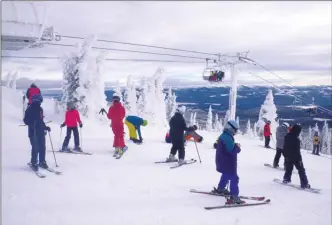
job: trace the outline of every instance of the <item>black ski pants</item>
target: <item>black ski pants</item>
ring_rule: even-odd
[[[71,135],[72,131],[74,135],[74,139],[75,147],[79,147],[79,140],[78,127],[67,127],[67,131],[66,136],[64,140],[62,148],[67,147],[68,147],[69,142],[71,137]]]
[[[176,154],[178,150],[179,158],[179,159],[183,159],[185,158],[185,154],[184,141],[183,139],[176,140],[172,139],[172,144],[171,153],[172,155],[176,155]]]
[[[38,162],[38,156],[39,158],[39,163],[41,163],[45,162],[45,154],[46,150],[45,135],[43,134],[39,135],[36,135],[29,137],[31,146],[32,146],[31,157],[31,164],[37,164]]]
[[[313,147],[313,151],[312,154],[317,154],[318,156],[319,152],[319,145],[315,145],[314,143]]]
[[[298,171],[300,179],[301,185],[306,185],[308,184],[308,180],[306,175],[304,166],[302,161],[296,161],[286,160],[286,170],[284,176],[284,180],[291,181],[291,178],[294,165]]]
[[[265,147],[269,147],[270,140],[270,136],[265,136]]]
[[[276,150],[276,152],[275,157],[273,162],[273,166],[277,166],[279,165],[279,161],[281,157],[282,154],[284,157],[283,150],[283,149],[277,147]],[[284,159],[284,168],[286,168],[286,163]]]

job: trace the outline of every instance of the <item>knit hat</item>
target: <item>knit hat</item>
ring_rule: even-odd
[[[184,114],[186,109],[187,108],[183,105],[181,106],[179,106],[176,111],[182,114]]]
[[[148,124],[147,120],[143,120],[143,121],[142,125],[145,126]]]

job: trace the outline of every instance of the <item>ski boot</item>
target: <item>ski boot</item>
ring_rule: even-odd
[[[183,159],[179,159],[178,164],[181,165],[186,164],[186,161]]]
[[[166,158],[166,162],[177,162],[178,161],[174,155],[170,154],[168,158]]]
[[[38,171],[38,164],[36,163],[31,163],[30,161],[29,166],[30,166],[32,170],[37,171]]]
[[[120,148],[119,150],[119,148],[115,148],[115,150],[113,156],[114,157],[116,157],[119,153]]]
[[[45,162],[39,163],[39,167],[43,168],[44,169],[48,169],[49,168],[46,162],[47,161],[43,161]]]
[[[60,148],[60,152],[70,152],[70,149],[68,147],[64,147],[64,145],[61,150]]]
[[[214,189],[210,192],[212,193],[225,196],[226,195],[230,195],[230,192],[225,188],[220,190],[220,189],[214,187]]]
[[[82,150],[79,146],[75,146],[73,150],[78,152],[82,152]]]
[[[229,205],[240,204],[244,204],[247,203],[239,198],[241,197],[236,196],[232,196],[229,198],[227,198],[226,204]]]
[[[286,184],[290,183],[292,181],[288,179],[283,179],[283,183]]]
[[[273,168],[278,168],[280,166],[277,164],[273,164]]]
[[[310,189],[311,188],[310,184],[301,184],[301,188],[304,189]]]

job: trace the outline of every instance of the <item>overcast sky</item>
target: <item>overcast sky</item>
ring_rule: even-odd
[[[331,70],[331,26],[331,2],[318,2],[314,1],[292,2],[223,2],[142,2],[138,1],[120,2],[102,2],[88,1],[60,2],[36,2],[37,7],[48,6],[47,25],[54,26],[58,34],[85,37],[89,35],[96,35],[99,39],[104,39],[177,48],[214,53],[240,52],[250,50],[248,57],[257,61],[294,85],[306,85],[317,84],[332,85]],[[184,83],[200,83],[204,64],[176,63],[148,63],[107,61],[104,68],[106,81],[112,81],[117,80],[124,81],[129,74],[136,78],[152,75],[155,70],[160,66],[165,69],[165,76],[176,83],[177,78]],[[2,60],[2,71],[4,75],[10,70],[21,69],[20,77],[27,77],[33,79],[57,80],[62,78],[62,68],[60,62],[53,60],[16,60],[7,58]],[[260,83],[265,82],[250,74],[262,76],[272,82],[283,84],[281,80],[258,67],[247,65],[239,65],[240,83]],[[61,56],[76,49],[70,47],[46,46],[43,48],[26,50],[18,52],[1,51],[3,55],[46,56]],[[106,58],[123,58],[158,59],[194,61],[190,59],[109,51]],[[98,43],[94,46],[114,48],[129,49],[204,57],[209,56],[129,46],[110,43]],[[18,14],[27,21],[32,19],[32,10],[28,6],[23,10],[18,10]],[[80,43],[79,40],[62,38],[59,43],[73,44]],[[9,11],[3,4],[2,15],[5,21]],[[44,11],[38,7],[39,16],[42,17]],[[230,79],[230,73],[226,70],[226,81]]]

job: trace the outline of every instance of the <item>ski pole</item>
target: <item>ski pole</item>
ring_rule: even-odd
[[[18,126],[27,126],[29,125],[22,124],[20,125]],[[45,123],[45,124],[50,123],[53,121],[48,121],[46,122]]]
[[[83,148],[83,141],[82,132],[82,128],[80,126],[80,134],[81,144],[81,148]]]
[[[196,142],[197,141],[194,141],[198,155],[200,162],[201,163],[202,163],[201,160],[200,156]]]
[[[49,130],[48,132],[51,145],[54,158],[56,167],[59,167],[57,163],[55,155],[53,146],[50,134]]]
[[[61,145],[62,137],[62,126],[60,129],[60,144],[59,149],[61,149]]]

